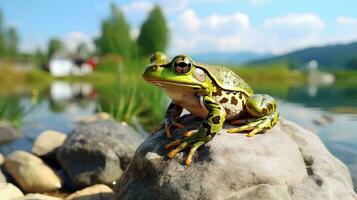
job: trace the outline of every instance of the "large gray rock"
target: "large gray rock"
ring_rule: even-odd
[[[127,166],[134,154],[136,149],[144,139],[141,135],[136,132],[131,128],[120,124],[111,120],[106,121],[98,121],[81,126],[75,129],[68,137],[58,152],[57,156],[58,160],[65,171],[68,175],[73,185],[78,188],[84,187],[99,183],[110,184],[120,178],[122,172]]]
[[[160,130],[149,137],[139,147],[131,163],[119,181],[116,190],[116,199],[215,199],[257,199],[274,200],[279,199],[283,200],[290,199],[302,200],[309,199],[319,200],[332,199],[357,199],[347,167],[330,153],[315,134],[283,119],[273,129],[250,138],[243,134],[228,134],[224,128],[212,141],[199,149],[192,164],[187,167],[183,165],[183,160],[188,152],[180,153],[173,159],[164,158],[167,152],[163,150],[163,146],[176,138],[186,130],[196,128],[200,123],[196,119],[194,123],[185,118],[184,122],[186,126],[184,130],[177,130],[174,138],[169,141],[165,138],[164,130]]]
[[[14,127],[12,123],[6,120],[2,120],[4,121],[0,121],[0,144],[7,143],[11,142],[21,137],[22,137],[21,133],[19,132],[17,128]]]

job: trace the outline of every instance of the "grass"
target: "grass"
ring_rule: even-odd
[[[119,58],[117,63],[111,61],[116,60],[112,57],[101,58],[103,63],[109,63],[116,66],[110,66],[103,64],[99,64],[97,73],[114,76],[114,81],[109,84],[105,83],[96,85],[99,95],[99,110],[110,113],[117,121],[125,121],[132,125],[137,118],[139,122],[148,130],[154,127],[158,122],[162,120],[167,106],[167,98],[160,89],[144,81],[141,77],[146,62],[141,60],[122,62]],[[110,59],[110,62],[106,60],[104,59]]]

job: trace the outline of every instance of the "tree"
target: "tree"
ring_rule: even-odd
[[[159,6],[155,6],[144,23],[143,24],[141,28],[140,34],[137,40],[138,47],[139,49],[140,55],[145,56],[149,55],[156,51],[165,51],[167,47],[169,38],[169,32],[166,21],[162,12]]]
[[[53,39],[50,39],[48,46],[48,54],[47,54],[49,58],[53,56],[55,53],[59,52],[59,51],[64,49],[64,45],[61,40],[60,40],[56,38],[51,38]]]
[[[102,31],[100,38],[96,42],[97,48],[102,55],[110,53],[118,54],[124,57],[128,57],[132,55],[132,47],[133,43],[130,37],[130,30],[129,26],[126,22],[123,14],[119,8],[115,4],[111,4],[111,16],[107,19],[102,22],[101,32]]]
[[[10,57],[15,57],[18,53],[18,48],[19,38],[16,29],[14,27],[10,27],[6,33],[5,37],[6,39],[6,54]]]

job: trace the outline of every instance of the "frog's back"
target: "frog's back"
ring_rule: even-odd
[[[240,77],[234,72],[230,69],[225,67],[219,66],[215,66],[199,63],[194,63],[194,65],[207,71],[210,77],[215,81],[218,86],[225,90],[236,91],[242,92],[249,96],[253,94],[253,91],[247,83]]]

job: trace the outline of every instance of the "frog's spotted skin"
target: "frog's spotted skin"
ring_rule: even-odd
[[[245,93],[239,91],[235,91],[223,90],[222,89],[218,87],[216,92],[212,94],[216,102],[219,102],[224,109],[226,113],[226,120],[231,120],[241,116],[244,115],[244,106],[248,97]]]
[[[165,122],[166,137],[170,138],[171,134],[170,129],[173,126],[180,128],[184,127],[176,121],[181,114],[184,107],[193,114],[204,119],[200,128],[196,131],[190,131],[184,134],[185,138],[172,142],[165,146],[165,149],[175,148],[168,153],[168,157],[172,158],[179,152],[188,147],[191,148],[185,163],[190,164],[195,151],[201,146],[212,139],[221,129],[225,121],[229,121],[231,124],[240,126],[227,131],[233,133],[247,131],[250,137],[258,133],[271,128],[277,123],[279,116],[274,99],[268,95],[254,94],[252,90],[239,76],[229,69],[224,67],[207,65],[193,62],[188,56],[180,55],[171,60],[164,54],[157,52],[151,58],[151,64],[148,65],[143,75],[144,79],[163,88],[172,101],[166,113]]]

